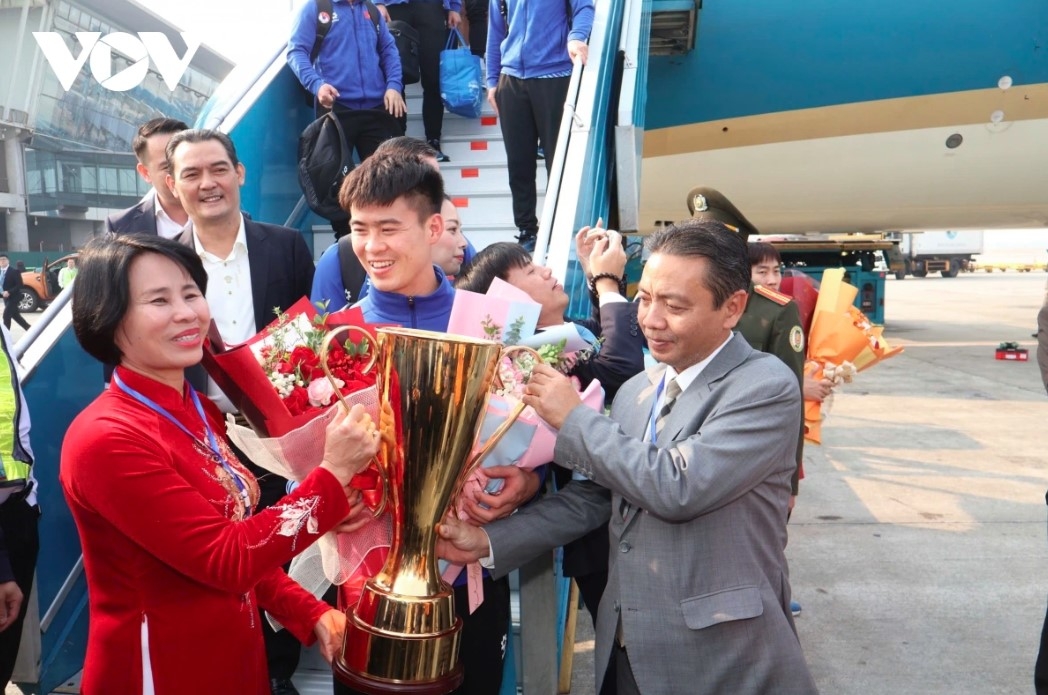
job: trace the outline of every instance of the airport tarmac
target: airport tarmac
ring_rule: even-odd
[[[1044,273],[1003,275],[965,274],[953,279],[934,277],[887,281],[885,336],[906,347],[904,353],[863,373],[842,389],[824,423],[824,446],[808,448],[801,497],[790,526],[789,556],[794,596],[805,608],[796,625],[821,693],[836,695],[1029,693],[1048,591],[1048,547],[1046,517],[1048,400],[1035,361],[1036,316],[1045,293]],[[995,348],[1001,341],[1016,341],[1029,350],[1028,362],[996,361]]]
[[[885,336],[906,352],[865,372],[840,389],[823,427],[824,444],[806,448],[806,475],[790,528],[789,558],[794,595],[804,608],[796,624],[810,666],[822,695],[973,695],[1032,693],[1032,671],[1048,595],[1048,549],[1045,496],[1048,485],[1048,402],[1035,361],[1035,318],[1045,292],[1045,273],[974,274],[954,278],[887,279]],[[593,694],[593,631],[584,608],[579,615],[571,693]],[[1001,341],[1016,341],[1029,350],[1029,362],[995,361],[994,349]]]
[[[1048,547],[1045,498],[1048,479],[1048,402],[1035,361],[1035,319],[1045,293],[1045,273],[1005,273],[886,281],[886,337],[906,352],[858,375],[854,383],[841,387],[823,426],[823,445],[806,447],[806,476],[790,527],[789,558],[794,595],[804,609],[795,622],[810,667],[822,695],[976,695],[1033,693],[1032,672],[1048,594]],[[580,615],[572,693],[593,693],[592,632],[584,609]],[[996,361],[993,350],[1001,341],[1016,341],[1029,350],[1028,362]]]

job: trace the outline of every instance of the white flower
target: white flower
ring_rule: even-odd
[[[292,392],[295,385],[295,377],[291,374],[285,374],[277,372],[271,372],[268,376],[269,380],[281,398],[285,398]]]

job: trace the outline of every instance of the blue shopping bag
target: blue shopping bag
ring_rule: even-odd
[[[482,63],[480,58],[472,53],[456,28],[450,32],[446,48],[440,53],[440,84],[442,100],[446,109],[451,113],[468,118],[480,118],[485,95],[485,91]]]

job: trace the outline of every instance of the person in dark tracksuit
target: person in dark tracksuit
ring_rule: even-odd
[[[526,250],[533,251],[538,229],[536,179],[536,141],[544,151],[547,173],[551,170],[562,114],[574,61],[585,63],[588,56],[588,41],[594,18],[593,0],[490,0],[487,48],[487,74],[488,100],[497,111],[506,151],[515,226],[520,230],[517,239]]]

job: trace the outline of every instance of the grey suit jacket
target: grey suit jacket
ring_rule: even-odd
[[[630,660],[639,689],[644,695],[808,694],[817,692],[799,645],[789,608],[790,588],[785,556],[787,508],[793,469],[800,394],[796,378],[779,359],[753,350],[738,333],[678,398],[655,445],[647,441],[654,394],[666,368],[660,365],[623,384],[608,418],[584,407],[573,410],[557,437],[555,460],[590,478],[524,508],[510,518],[488,525],[497,576],[609,520],[610,556],[608,584],[598,614],[595,657],[598,685],[605,675],[620,617]]]

